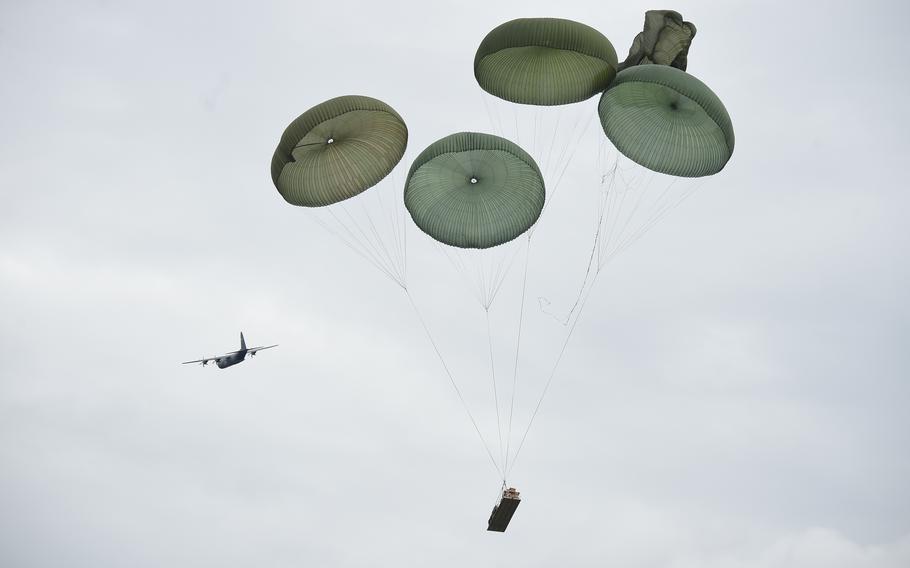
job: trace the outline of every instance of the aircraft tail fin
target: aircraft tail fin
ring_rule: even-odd
[[[240,335],[241,345],[241,350],[246,350],[247,348],[244,337],[242,331]]]

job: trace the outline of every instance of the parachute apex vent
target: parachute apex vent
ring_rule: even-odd
[[[504,490],[501,498],[498,504],[494,506],[488,522],[488,531],[505,532],[520,502],[520,494],[516,489],[511,487]]]

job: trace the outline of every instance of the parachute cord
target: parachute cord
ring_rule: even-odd
[[[390,270],[393,270],[402,282],[405,282],[404,276],[402,275],[400,262],[397,262],[394,255],[385,239],[378,229],[373,219],[365,205],[364,200],[360,200],[359,204],[368,223],[372,234],[374,237],[379,249],[387,259]],[[380,188],[376,189],[377,196],[381,198]],[[380,208],[382,207],[382,203],[380,199]],[[393,239],[394,237],[394,228],[393,230]]]
[[[511,396],[508,427],[506,439],[506,458],[504,464],[504,469],[508,470],[508,465],[510,449],[515,397],[517,389],[518,366],[521,340],[521,334],[523,326],[523,316],[526,293],[526,287],[530,252],[531,234],[527,236],[526,246],[525,265],[523,275],[522,290],[516,347],[513,371],[513,382]],[[504,481],[506,476],[504,474]]]
[[[499,490],[497,491],[496,496],[493,502],[493,507],[498,506],[501,502],[501,500],[507,486],[506,481],[504,480]]]
[[[599,205],[593,240],[583,280],[575,299],[568,313],[563,317],[546,310],[542,310],[563,326],[567,326],[571,320],[582,299],[589,284],[593,284],[593,280],[589,281],[592,277],[592,271],[595,278],[603,266],[600,259],[600,254],[603,247],[603,231],[605,220],[609,223],[610,212],[609,208]],[[607,196],[611,195],[615,185],[616,165],[614,165],[611,174],[607,174],[603,177],[610,176],[610,183],[606,192]]]
[[[565,318],[557,318],[555,314],[549,314],[565,327],[569,322],[579,306],[592,273],[592,269],[595,265],[595,256],[598,249],[598,242],[600,235],[600,223],[594,236],[594,240],[581,287],[573,304]],[[594,272],[594,278],[603,266],[597,261],[597,268]],[[593,279],[590,283],[593,284]]]
[[[382,257],[376,244],[370,238],[344,205],[344,204],[339,205],[341,212],[345,214],[353,227],[360,235],[359,239],[356,233],[351,229],[329,208],[328,213],[335,219],[337,223],[344,225],[353,238],[358,241],[363,250],[368,252],[377,265],[383,266],[383,271],[395,281],[401,284],[394,274],[394,269],[388,266]]]
[[[479,289],[481,293],[482,301],[482,306],[486,309],[488,306],[488,299],[487,288],[486,284],[487,280],[485,273],[485,264],[481,261],[479,265],[478,276],[477,280]]]
[[[554,200],[563,178],[579,149],[582,139],[587,132],[590,122],[585,122],[577,139],[573,138],[584,115],[585,114],[578,113],[572,129],[570,139],[564,144],[557,161],[553,165],[552,171],[549,175],[557,178],[549,192],[549,196],[544,205],[541,216]],[[569,151],[570,144],[573,148]],[[568,150],[568,158],[565,157]]]
[[[425,321],[411,295],[407,287],[403,288],[408,299],[441,363],[459,399],[486,451],[491,461],[499,476],[504,479],[505,477],[503,470],[497,463],[468,406],[434,339]]]
[[[521,140],[521,136],[519,126],[519,120],[518,113],[519,115],[518,109],[514,106],[512,106],[515,127],[516,139],[517,144],[520,146],[522,145]]]
[[[558,107],[556,121],[552,131],[551,139],[544,164],[545,164],[544,169],[549,170],[549,166],[552,162],[551,158],[554,147],[556,144],[557,134],[562,117],[563,111],[561,106]]]
[[[333,229],[327,223],[315,216],[313,217],[320,226],[338,239],[350,249],[367,261],[391,280],[400,286],[404,285],[389,270],[376,260],[345,224],[338,219],[333,212],[329,211],[331,215],[336,221],[350,236],[350,241]]]
[[[488,101],[489,96],[481,90],[479,94],[486,110],[491,127],[500,137],[505,137],[504,133],[504,129],[502,125],[501,116],[494,105],[491,111],[491,106]]]
[[[499,450],[501,458],[505,464],[505,457],[503,451],[503,446],[502,429],[498,399],[498,393],[496,380],[493,345],[492,342],[492,335],[489,314],[489,307],[484,310],[485,314],[486,324],[488,335],[488,340],[490,359],[491,376],[494,398],[494,403],[496,410],[497,427],[499,443]]]
[[[578,322],[583,308],[590,296],[591,291],[593,290],[597,275],[596,273],[590,287],[585,295],[579,308],[575,319],[566,337],[539,399],[531,416],[528,426],[523,435],[511,463],[506,470],[506,475],[511,472],[523,446],[554,377]]]
[[[395,200],[393,200],[390,208],[386,206],[383,196],[384,192],[379,190],[384,188],[377,188],[376,192],[378,201],[383,212],[388,215],[388,225],[391,229],[392,238],[394,242],[394,247],[393,251],[396,262],[402,276],[402,280],[407,283],[407,275],[405,265],[405,252],[401,241],[402,235],[401,236],[402,227],[399,221],[399,217]],[[391,186],[396,187],[394,172],[390,172]]]
[[[484,305],[483,299],[476,283],[472,281],[468,273],[469,271],[463,258],[459,256],[457,252],[451,252],[445,248],[447,245],[434,241],[438,249],[444,257],[448,261],[459,276],[463,279],[465,286],[474,297],[477,302],[482,306]]]
[[[632,239],[627,239],[619,248],[609,255],[605,262],[599,266],[595,272],[590,285],[579,306],[574,320],[566,337],[543,390],[533,412],[527,428],[524,433],[514,456],[506,469],[506,477],[510,473],[518,457],[558,368],[581,315],[582,311],[588,300],[603,266],[614,256],[627,248],[637,240],[658,221],[664,216],[677,207],[695,192],[702,184],[698,184],[692,189],[687,191],[677,201],[663,207],[643,230],[634,235]]]
[[[473,251],[467,258],[456,250],[450,250],[449,246],[436,242],[437,249],[463,281],[464,285],[483,309],[490,309],[519,255],[520,247],[515,246],[499,260],[491,260],[491,273],[489,278],[484,277],[484,256],[475,257],[474,255],[490,255],[490,252],[477,253]]]
[[[490,305],[491,305],[500,289],[518,256],[519,249],[515,247],[515,251],[506,266],[504,260],[502,266],[504,270],[501,270],[491,294],[490,299]]]
[[[372,218],[361,201],[361,205],[368,222],[371,231],[380,249],[385,256],[389,264],[390,270],[393,270],[400,281],[406,284],[406,280],[402,272],[402,268],[399,262],[396,262],[393,252],[390,251],[390,247],[386,245],[385,241],[380,234]]]
[[[612,247],[615,251],[620,245],[614,247],[612,243],[617,241],[622,242],[624,236],[632,221],[635,217],[644,199],[645,195],[648,191],[654,178],[652,174],[648,179],[637,191],[638,194],[631,211],[627,214],[625,221],[616,235],[615,241],[612,238],[614,234],[615,224],[611,226],[610,237],[607,242],[607,251]],[[664,190],[655,203],[659,203],[676,182],[674,179]],[[627,191],[623,193],[623,199],[620,200],[619,208],[621,211],[625,198],[625,196],[631,192]],[[631,185],[627,183],[627,187]]]
[[[617,245],[616,250],[603,262],[602,267],[613,257],[627,249],[651,229],[656,224],[673,210],[679,206],[699,189],[702,184],[700,183],[684,191],[683,195],[676,202],[662,205],[658,211],[649,220],[646,224],[633,235]]]

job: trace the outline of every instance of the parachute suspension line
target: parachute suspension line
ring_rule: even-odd
[[[396,208],[384,194],[396,184],[386,182],[371,191],[363,193],[346,202],[337,203],[326,207],[316,208],[312,217],[321,227],[403,289],[407,287],[406,226],[401,218],[403,208]]]
[[[496,414],[500,456],[502,463],[505,464],[505,456],[503,447],[502,426],[500,415],[500,406],[498,400],[498,392],[496,379],[493,344],[492,341],[492,335],[489,314],[489,308],[484,309],[485,315],[488,340],[490,360],[491,378]]]
[[[504,480],[501,486],[497,491],[493,501],[493,506],[496,506],[500,504],[503,494],[507,486],[506,480]]]
[[[699,182],[684,191],[681,197],[674,202],[663,205],[661,209],[655,213],[647,223],[634,234],[619,246],[613,256],[620,253],[632,245],[668,214],[673,210],[680,205],[698,190],[704,182]]]
[[[576,155],[582,139],[587,132],[590,125],[590,121],[585,121],[584,126],[581,130],[577,138],[572,145],[572,149],[563,165],[551,194],[551,199],[559,186],[569,166]],[[581,117],[579,116],[573,129],[573,135],[578,125],[578,121]],[[563,159],[561,155],[560,160]],[[563,154],[565,153],[565,148]]]
[[[393,176],[389,181],[379,186],[373,191],[363,194],[364,199],[360,200],[361,211],[367,222],[376,244],[376,248],[381,251],[389,263],[390,271],[394,272],[403,288],[407,285],[406,254],[402,240],[402,233],[405,225],[397,220],[404,208],[396,207],[397,201],[392,200],[391,204],[387,206],[388,198],[384,198],[384,194],[389,191],[393,191],[396,186]],[[374,199],[378,204],[379,214],[371,214],[366,203],[366,199]],[[383,220],[383,214],[388,216],[388,222]],[[379,230],[387,227],[387,232]]]
[[[593,289],[597,278],[603,266],[601,264],[595,272],[590,284],[583,296],[571,326],[549,375],[539,399],[532,414],[528,425],[523,435],[513,458],[506,468],[506,477],[510,473],[518,457],[551,384],[579,320],[583,309],[587,302]],[[686,193],[669,208],[664,208],[659,215],[664,215],[671,209],[677,206],[694,193],[695,189],[686,192]],[[625,247],[629,246],[632,242],[628,242]],[[640,238],[640,233],[636,238]],[[694,188],[700,187],[700,184]]]
[[[387,257],[399,276],[405,287],[407,283],[407,275],[404,269],[404,263],[399,245],[398,230],[397,226],[394,221],[387,223],[391,233],[391,242],[386,245],[386,239],[381,236],[372,216],[365,209],[365,212],[373,233],[386,252]],[[377,190],[377,199],[379,203],[380,210],[385,214],[386,208],[382,199],[382,192]]]
[[[369,213],[364,205],[362,200],[360,204],[369,225],[370,230],[372,234],[378,249],[385,257],[391,270],[395,272],[398,281],[401,282],[402,286],[406,287],[405,277],[401,272],[400,266],[392,256],[392,254],[378,231],[372,217]]]
[[[624,192],[617,211],[617,219],[611,225],[608,240],[604,244],[608,252],[607,258],[607,262],[615,255],[618,245],[615,246],[613,252],[609,252],[615,227],[618,223],[619,211],[621,211],[626,196],[632,191],[637,191],[637,196],[631,211],[627,214],[625,220],[616,237],[616,240],[622,243],[624,234],[638,211],[643,201],[645,195],[650,188],[653,180],[653,174],[648,177],[646,182],[639,188],[634,185],[634,183],[625,182],[625,179],[620,172],[619,176],[623,179],[624,183],[628,190]],[[675,178],[664,190],[659,199],[663,198],[676,181]],[[615,177],[611,177],[611,181],[615,181]],[[617,156],[617,165],[619,159]]]
[[[602,265],[599,264],[599,256],[598,258],[597,269],[592,271],[595,265],[595,258],[598,254],[599,249],[598,245],[599,241],[599,234],[601,230],[602,224],[598,223],[595,234],[583,280],[575,300],[569,311],[564,317],[560,317],[543,309],[543,304],[545,298],[537,298],[542,310],[553,318],[563,326],[567,326],[572,317],[579,305],[589,284],[593,285],[593,280],[599,272]]]
[[[511,252],[506,253],[497,258],[493,249],[486,251],[471,251],[465,254],[458,250],[437,242],[437,246],[442,254],[460,276],[471,293],[483,309],[490,309],[512,267],[517,259],[520,247],[513,247]],[[489,261],[490,267],[485,269],[484,261],[485,257]]]
[[[389,207],[383,200],[383,192],[379,192],[377,197],[382,211],[388,215],[388,225],[391,227],[392,237],[394,241],[394,250],[396,266],[398,266],[403,280],[406,285],[407,279],[407,257],[403,232],[405,227],[400,216],[400,210],[396,205],[397,201],[394,199]],[[392,188],[397,187],[396,179],[393,171],[390,175]]]
[[[364,249],[370,251],[371,255],[376,261],[377,264],[381,265],[385,268],[385,272],[399,285],[403,285],[400,279],[395,273],[394,267],[387,261],[387,253],[385,254],[386,259],[383,258],[382,248],[381,244],[376,244],[365,231],[361,224],[354,219],[349,210],[344,203],[340,203],[339,206],[342,212],[357,232],[356,234],[352,232],[355,237],[359,234]],[[330,211],[335,218],[338,219],[333,212]]]
[[[553,166],[555,170],[550,174],[557,178],[544,205],[544,211],[552,202],[569,167],[578,151],[581,145],[581,141],[587,132],[592,121],[588,120],[582,120],[586,115],[582,112],[578,112],[568,140],[562,147],[559,157]],[[580,124],[584,124],[576,139],[575,134],[578,130]]]
[[[563,118],[562,107],[560,107],[555,126],[551,135],[547,158],[543,168],[546,180],[552,180],[555,176],[555,182],[548,188],[547,197],[540,214],[541,219],[550,206],[554,199],[568,169],[581,146],[581,142],[587,132],[591,122],[579,106],[569,136],[560,147],[556,161],[552,160],[553,151],[557,141],[559,125]],[[539,220],[528,230],[532,235],[539,225]]]
[[[586,304],[595,286],[597,279],[603,268],[610,260],[640,238],[661,219],[687,199],[704,183],[700,182],[686,190],[676,201],[667,201],[666,196],[677,180],[671,182],[654,202],[655,206],[646,223],[631,235],[623,239],[622,236],[629,223],[628,218],[617,236],[618,243],[611,250],[608,243],[606,259],[600,260],[600,250],[604,244],[601,239],[605,222],[612,228],[608,233],[607,242],[613,237],[613,229],[616,223],[609,223],[611,209],[621,210],[623,202],[628,192],[624,192],[616,207],[615,189],[616,175],[624,179],[618,165],[618,159],[610,171],[611,182],[602,203],[595,236],[595,247],[598,251],[598,262],[586,290],[584,282],[580,291],[580,301],[576,300],[577,309],[573,306],[574,318],[539,398],[531,415],[529,422],[511,462],[506,464],[506,477],[511,472],[530,431],[544,399],[554,378]],[[633,209],[637,209],[641,198],[640,194]],[[591,258],[586,276],[592,271]],[[650,181],[642,188],[642,193],[648,188]],[[571,319],[571,311],[567,320]]]
[[[443,255],[449,262],[458,274],[464,281],[466,286],[479,304],[483,305],[484,301],[478,287],[475,282],[472,282],[468,275],[468,269],[463,259],[457,252],[449,251],[447,245],[434,241]]]
[[[457,384],[442,355],[440,350],[414,300],[407,288],[403,288],[408,299],[424,330],[426,335],[439,359],[448,378],[484,447],[484,448],[499,476],[505,478],[503,470],[497,463],[486,441]]]
[[[479,266],[478,277],[478,283],[481,291],[482,297],[482,302],[485,307],[487,303],[486,284],[487,280],[485,276],[485,266],[481,259]]]
[[[314,215],[314,219],[326,230],[338,238],[353,251],[366,260],[391,280],[400,286],[401,282],[385,267],[357,237],[349,227],[335,215],[334,211],[330,209],[328,211],[338,226],[342,227],[348,235],[348,238],[331,228],[326,222]]]
[[[600,239],[598,243],[598,270],[641,238],[669,213],[680,205],[701,187],[703,180],[685,187],[677,198],[672,198],[673,191],[679,182],[679,178],[674,178],[670,183],[666,184],[655,199],[651,200],[646,199],[654,184],[655,176],[652,172],[643,180],[640,176],[627,179],[619,165],[618,155],[609,172],[601,177],[610,179],[610,184],[601,197],[601,207],[606,207],[607,211],[599,222],[609,228],[600,232]],[[630,212],[623,214],[625,198],[632,192],[638,193]],[[617,203],[616,186],[620,180],[625,188]],[[641,223],[635,222],[640,210],[644,219]],[[615,215],[610,214],[615,208]]]
[[[406,279],[408,272],[407,237],[408,229],[407,212],[402,200],[393,197],[392,202],[390,215],[394,220],[394,227],[397,244],[400,248],[400,252],[402,271]],[[392,188],[396,190],[400,186],[394,170],[391,174],[391,180]],[[397,191],[393,191],[393,195],[397,196]]]
[[[617,156],[609,173],[602,177],[601,187],[605,178],[609,177],[609,183],[601,198],[601,207],[605,212],[598,221],[601,226],[598,245],[598,265],[603,266],[601,260],[606,249],[608,256],[616,227],[627,196],[632,190],[632,185],[624,179],[619,169],[619,160]],[[617,178],[622,178],[626,189],[617,199]],[[605,238],[603,224],[607,225]],[[616,216],[611,215],[615,211]]]
[[[369,258],[349,240],[335,229],[329,226],[324,220],[320,219],[318,214],[311,216],[316,222],[321,227],[344,244],[345,245],[364,259],[374,265],[379,271],[383,269],[377,265]]]
[[[637,188],[634,183],[626,181],[619,168],[619,157],[614,160],[608,172],[601,176],[601,190],[593,229],[594,235],[590,253],[583,280],[573,303],[568,312],[562,317],[542,308],[545,298],[538,298],[542,310],[564,326],[568,325],[579,306],[588,286],[593,285],[593,280],[607,263],[620,252],[629,246],[667,212],[666,207],[656,210],[647,223],[630,237],[623,238],[630,223],[640,206],[651,179],[643,188]],[[635,188],[638,194],[631,212],[627,214],[624,220],[619,217],[627,197]],[[603,151],[605,145],[602,141],[597,160],[599,169],[603,172],[604,160]],[[620,178],[627,190],[620,192],[621,196],[617,198],[617,185]],[[661,202],[665,194],[676,183],[675,179],[665,190],[657,202]],[[624,221],[617,234],[616,230],[620,221]]]
[[[518,256],[519,248],[514,246],[514,251],[507,265],[506,265],[504,261],[500,264],[500,270],[491,292],[490,305],[491,305],[502,286],[505,280],[505,278],[511,270]]]
[[[484,91],[481,90],[480,95],[490,122],[491,127],[499,137],[505,137],[501,117],[495,107],[495,105],[491,111],[491,106],[488,99],[491,95],[487,95]]]
[[[515,398],[517,390],[517,384],[519,357],[523,323],[523,315],[525,302],[528,268],[530,252],[531,234],[529,233],[527,237],[526,244],[525,264],[523,273],[521,298],[520,303],[520,309],[513,372],[513,381],[511,395],[508,425],[506,440],[506,459],[504,463],[504,468],[507,472],[504,476],[504,481],[507,476],[510,450]]]
[[[546,382],[543,390],[532,413],[529,423],[521,439],[514,456],[506,469],[506,477],[509,474],[518,458],[521,451],[544,399],[554,378],[558,367],[564,355],[570,340],[580,318],[581,312],[589,297],[594,287],[594,281],[597,275],[595,274],[594,279],[583,298],[575,318],[567,334],[559,353]]]
[[[546,169],[546,165],[552,164],[552,155],[553,151],[556,141],[563,110],[560,106],[557,111],[557,115],[555,124],[551,134],[549,147],[546,159],[544,163]]]
[[[572,322],[563,343],[526,428],[521,438],[515,453],[510,462],[506,464],[506,477],[510,473],[518,458],[537,415],[567,348],[581,315],[583,309],[593,289],[602,266],[598,261],[597,269],[593,269],[595,252],[599,253],[599,244],[605,216],[609,215],[609,204],[605,207],[601,205],[596,226],[594,240],[585,275],[578,297],[566,318],[566,325],[571,320]],[[610,181],[610,188],[614,188],[615,176]],[[614,164],[613,172],[615,173],[617,169]],[[608,190],[606,195],[613,193]],[[574,312],[575,318],[571,319]],[[511,429],[509,435],[511,438]]]
[[[403,244],[402,248],[404,259],[405,274],[407,274],[408,263],[407,248],[407,239],[408,231],[407,214],[402,202],[396,201],[399,207],[402,231],[402,240]]]
[[[375,243],[364,230],[360,223],[357,222],[344,202],[338,204],[341,211],[356,230],[359,235],[365,249],[369,250],[378,263],[386,267],[388,273],[394,273],[394,268],[391,262],[387,263],[388,255],[381,243],[381,239],[379,239],[379,244]],[[329,210],[333,217],[340,222],[334,212]],[[383,259],[383,252],[385,252],[386,259]],[[360,205],[362,206],[362,199],[359,199]],[[366,197],[362,193],[359,197]],[[401,281],[393,276],[394,280]],[[351,234],[356,237],[352,230]],[[366,208],[363,209],[366,215]]]
[[[576,112],[576,117],[568,136],[563,143],[559,144],[559,151],[556,161],[550,162],[551,168],[549,174],[551,177],[556,175],[560,170],[569,147],[573,145],[572,142],[581,119],[580,113]],[[589,124],[590,120],[584,121]],[[554,133],[554,139],[556,136],[555,131]],[[571,120],[571,115],[568,119]],[[577,143],[575,145],[577,148]]]
[[[611,172],[602,176],[601,185],[608,183],[607,189],[601,193],[601,197],[597,202],[597,206],[593,228],[594,235],[584,276],[575,299],[570,309],[563,317],[543,308],[547,298],[539,297],[538,302],[542,311],[564,326],[568,325],[583,297],[588,286],[593,284],[593,280],[599,273],[604,264],[600,261],[604,243],[603,232],[611,231],[615,224],[610,222],[612,210],[616,200],[615,186],[617,166],[615,162]]]
[[[514,122],[515,126],[515,135],[516,139],[515,142],[520,146],[522,146],[521,137],[519,126],[519,112],[515,105],[512,105]]]

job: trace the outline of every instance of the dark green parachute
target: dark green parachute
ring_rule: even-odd
[[[326,206],[352,197],[373,186],[389,174],[405,153],[408,135],[407,127],[397,112],[384,102],[369,97],[352,95],[334,98],[313,107],[292,122],[284,132],[272,158],[271,171],[273,182],[285,200],[294,205],[313,207]]]
[[[648,10],[645,15],[644,29],[634,39],[626,60],[620,63],[619,71],[635,65],[650,64],[668,65],[685,71],[687,67],[687,54],[697,30],[691,22],[684,21],[680,13],[670,10]]]
[[[669,66],[648,64],[627,68],[620,72],[608,90],[604,92],[599,104],[599,115],[605,133],[620,152],[638,164],[657,172],[684,177],[697,177],[711,175],[721,170],[729,159],[734,149],[734,134],[731,120],[722,102],[706,85],[690,74]]]
[[[450,135],[430,145],[416,158],[409,171],[404,192],[404,202],[416,225],[437,241],[461,248],[489,248],[508,242],[528,230],[538,219],[545,201],[545,188],[541,172],[532,157],[511,141],[489,134],[465,132]]]
[[[528,18],[509,21],[492,30],[482,41],[475,56],[474,73],[480,87],[494,96],[516,103],[539,105],[561,105],[585,100],[603,91],[615,76],[618,64],[615,50],[609,40],[598,31],[586,25],[569,20],[546,18]]]

